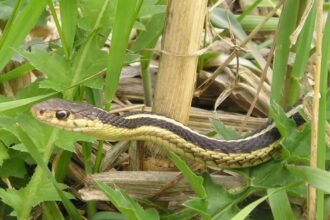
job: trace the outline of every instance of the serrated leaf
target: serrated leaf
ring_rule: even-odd
[[[170,152],[170,156],[171,160],[175,163],[176,167],[181,171],[189,183],[193,190],[196,194],[198,196],[201,198],[205,198],[206,197],[206,193],[205,189],[203,185],[203,178],[199,176],[196,175],[181,158],[174,153],[172,152]]]
[[[204,218],[201,219],[211,219],[211,217],[209,213],[207,211],[207,203],[206,199],[201,198],[197,197],[195,197],[188,200],[183,204],[184,206],[193,210],[197,212]]]
[[[82,17],[78,20],[79,27],[83,29],[88,32],[91,32],[96,30],[100,28],[105,28],[110,29],[112,25],[114,18],[114,17],[117,1],[103,0],[96,0],[92,1],[82,1],[81,6],[80,4],[81,13]],[[100,16],[100,12],[102,12],[101,18],[98,16]]]
[[[225,126],[220,120],[215,120],[217,119],[210,118],[210,121],[212,126],[216,132],[216,133],[222,137],[226,140],[231,140],[239,138],[239,135],[232,129]]]
[[[24,178],[24,177],[26,174],[27,173],[25,165],[25,157],[26,159],[27,155],[21,153],[21,152],[13,150],[9,150],[8,154],[9,158],[6,159],[0,167],[0,177],[3,178],[13,177],[20,178]]]
[[[193,219],[193,217],[197,215],[195,211],[188,208],[185,208],[181,210],[168,215],[162,216],[161,217],[162,220],[170,220],[174,219],[181,220],[189,219]]]
[[[57,140],[55,141],[55,145],[58,146],[58,147],[68,151],[74,152],[74,143],[78,141],[93,142],[96,140],[95,138],[82,134],[71,132],[64,131],[60,131]]]
[[[33,206],[45,201],[59,201],[61,200],[53,185],[50,180],[46,179],[48,178],[43,178],[41,181],[39,190],[38,191],[38,195],[31,196],[29,193],[30,184],[25,187],[18,190],[14,189],[10,189],[4,190],[5,189],[0,189],[0,197],[4,203],[8,205],[14,209],[18,216],[20,216],[25,204],[26,204],[27,200],[29,200]],[[61,189],[65,189],[67,187],[63,184],[58,184],[58,185]],[[73,197],[71,195],[67,194],[68,196]]]
[[[283,164],[283,163],[276,161],[273,161],[273,160],[266,163],[261,166],[252,167],[250,170],[250,181],[251,181],[250,185],[252,186],[266,188],[271,188],[290,184],[293,182],[297,181],[298,178],[293,175],[289,172],[287,170]],[[283,178],[284,175],[287,178]]]
[[[40,178],[34,178],[30,181],[30,185],[32,189],[31,191],[35,191],[35,183],[32,181],[36,181],[37,186],[41,186],[39,184],[43,178],[42,174],[47,178],[44,178],[50,180],[59,197],[60,197],[63,204],[70,217],[70,218],[80,220],[78,219],[82,219],[78,211],[71,202],[67,194],[61,190],[61,184],[57,183],[54,177],[49,170],[37,148],[29,136],[25,132],[22,128],[19,123],[16,123],[16,127],[18,136],[21,141],[25,146],[33,159],[35,160],[38,165],[38,171],[42,171],[42,173],[36,172],[34,173]],[[29,195],[28,199],[25,206],[23,206],[24,210],[23,215],[25,219],[25,215],[29,214],[30,209],[33,205],[34,199],[29,197],[33,197],[36,195]],[[54,131],[50,136],[50,137],[56,134]],[[50,148],[52,146],[47,146]]]
[[[8,159],[9,157],[9,155],[7,151],[8,150],[6,146],[0,141],[0,168],[2,167],[4,160]],[[1,176],[1,172],[0,174]]]
[[[159,216],[155,209],[151,209],[145,210],[136,202],[132,199],[123,191],[119,189],[113,189],[105,184],[101,182],[97,181],[95,181],[96,186],[105,194],[119,211],[128,219],[144,220],[145,219],[155,220],[159,219]]]
[[[70,85],[72,75],[70,72],[70,63],[63,58],[63,57],[56,53],[47,53],[46,51],[36,50],[38,51],[28,52],[22,51],[21,53],[23,57],[25,57],[35,68],[39,70],[47,76],[47,80],[41,82],[40,86],[53,89],[57,91],[61,91],[69,87]]]
[[[25,132],[31,137],[35,144],[38,148],[40,152],[43,152],[45,147],[47,147],[48,143],[48,139],[54,128],[48,125],[43,124],[35,119],[30,115],[22,114],[18,116],[17,120],[20,124]],[[74,150],[74,143],[78,141],[94,142],[95,138],[82,134],[71,132],[60,130],[56,138],[55,145],[65,150],[73,152]]]
[[[308,162],[310,149],[310,127],[308,124],[304,126],[304,128],[300,131],[296,126],[295,122],[287,117],[285,113],[277,103],[271,101],[271,106],[270,115],[275,120],[276,126],[279,130],[283,138],[281,141],[281,145],[291,153],[284,158],[290,161],[298,161],[302,162],[303,161]]]
[[[287,136],[288,133],[290,133],[289,128],[290,130],[294,128],[295,128],[295,123],[291,120],[287,118],[286,114],[283,110],[280,105],[273,101],[271,101],[270,109],[270,113],[269,113],[272,119],[275,121],[276,125],[276,126],[283,137]]]
[[[234,194],[230,193],[226,190],[225,190],[223,186],[215,184],[208,173],[203,174],[204,180],[204,187],[206,191],[207,195],[207,212],[211,217],[212,215],[212,219],[230,219],[233,215],[238,209],[236,205],[237,199],[242,196],[240,195],[242,194]]]

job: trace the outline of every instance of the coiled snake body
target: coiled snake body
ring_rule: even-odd
[[[212,166],[216,166],[226,168],[237,168],[253,166],[269,160],[275,152],[279,150],[280,133],[273,122],[269,122],[253,134],[245,138],[234,140],[219,140],[202,135],[174,120],[166,117],[150,113],[132,113],[122,116],[115,116],[95,107],[85,104],[80,104],[60,99],[51,99],[44,102],[34,105],[31,109],[32,114],[42,122],[70,131],[85,133],[101,139],[110,140],[137,140],[150,141],[167,148],[167,150],[175,152],[187,158]],[[288,112],[288,116],[296,122],[297,126],[301,125],[305,122],[302,116],[298,112],[298,107]]]

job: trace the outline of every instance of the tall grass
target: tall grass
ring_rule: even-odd
[[[161,34],[165,17],[164,1],[146,1],[136,0],[122,1],[108,0],[80,1],[76,0],[70,1],[59,0],[57,6],[50,0],[31,0],[27,3],[21,0],[17,0],[7,20],[0,39],[0,69],[4,68],[15,55],[25,59],[24,64],[0,76],[0,83],[5,83],[28,73],[32,70],[38,70],[42,74],[37,81],[18,92],[15,97],[0,96],[0,174],[1,180],[0,199],[0,218],[4,218],[11,213],[21,219],[29,219],[34,206],[40,210],[44,219],[62,219],[68,218],[79,219],[86,217],[90,219],[100,216],[134,219],[187,219],[198,215],[203,219],[244,219],[248,216],[258,218],[258,205],[267,201],[273,219],[295,219],[294,210],[300,207],[289,202],[292,195],[306,201],[306,182],[318,189],[317,200],[317,219],[323,219],[325,211],[324,204],[324,195],[329,193],[330,175],[326,170],[326,151],[325,132],[327,113],[327,88],[330,50],[330,20],[329,15],[324,26],[320,82],[320,98],[318,130],[318,168],[307,167],[310,136],[310,127],[309,123],[302,129],[297,129],[281,108],[294,105],[302,92],[301,83],[309,59],[313,53],[312,43],[315,20],[317,15],[314,6],[305,21],[302,16],[308,2],[303,1],[286,0],[279,17],[272,19],[264,30],[275,30],[278,22],[275,40],[275,54],[272,67],[273,73],[271,95],[272,102],[271,115],[281,132],[283,151],[279,158],[256,167],[234,171],[244,179],[246,184],[239,192],[233,193],[214,183],[208,174],[197,175],[179,158],[172,153],[171,158],[186,178],[195,193],[194,197],[184,202],[182,210],[172,212],[163,212],[154,208],[145,209],[121,190],[110,188],[102,183],[94,183],[102,190],[121,213],[108,212],[101,213],[93,202],[88,203],[85,207],[75,201],[64,182],[74,149],[74,144],[78,141],[83,145],[83,164],[86,175],[98,171],[102,160],[103,142],[98,142],[95,164],[92,164],[92,144],[96,139],[82,135],[64,132],[44,125],[36,121],[29,113],[29,107],[34,103],[52,97],[57,97],[80,101],[85,100],[94,105],[109,110],[117,89],[122,66],[133,61],[141,61],[146,104],[151,105],[152,97],[150,76],[147,70],[150,62],[153,50]],[[250,21],[249,12],[265,2],[256,0],[241,16],[233,16],[220,10],[210,11],[213,24],[225,29],[233,28],[233,34],[243,42],[248,35],[245,28],[252,29],[259,24]],[[59,39],[45,45],[46,50],[26,49],[24,41],[34,26],[41,20],[46,7],[55,24]],[[253,43],[248,43],[257,67],[265,62]],[[290,41],[290,36],[302,20],[303,27],[295,44]],[[296,54],[293,64],[289,67],[288,62],[291,52]],[[132,29],[137,30],[135,41],[129,42]],[[111,35],[109,54],[104,51],[103,47],[109,40]],[[218,127],[217,132],[224,132],[225,128],[212,121]],[[306,164],[299,167],[296,162]],[[51,160],[56,153],[56,160]]]

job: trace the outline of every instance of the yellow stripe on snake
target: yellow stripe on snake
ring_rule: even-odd
[[[238,168],[254,166],[264,162],[272,158],[272,155],[280,149],[279,143],[281,136],[274,123],[270,121],[252,135],[241,139],[233,140],[219,140],[202,135],[174,120],[166,117],[150,113],[129,113],[123,116],[119,116],[108,114],[107,112],[87,104],[80,104],[60,99],[51,99],[44,102],[34,105],[31,109],[32,114],[41,121],[50,125],[70,131],[84,133],[105,140],[140,140],[153,142],[162,147],[166,147],[168,151],[172,151],[184,157],[207,165],[225,168]],[[287,113],[288,117],[292,118],[298,126],[306,122],[297,110],[302,106],[298,106]]]

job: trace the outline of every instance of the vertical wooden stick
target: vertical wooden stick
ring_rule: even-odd
[[[200,47],[201,35],[207,8],[207,0],[199,0],[195,1],[187,0],[169,0],[168,3],[166,23],[162,41],[162,54],[160,62],[160,69],[158,75],[157,84],[155,90],[155,95],[153,111],[173,118],[183,123],[188,122],[190,109],[196,78],[196,72],[198,53]]]
[[[319,104],[320,94],[320,84],[321,62],[322,45],[323,31],[323,0],[318,0],[315,2],[317,6],[316,27],[316,61],[314,75],[314,91],[313,106],[313,110],[311,122],[311,151],[310,166],[317,168],[317,159],[318,137]],[[308,185],[308,196],[307,201],[308,215],[307,220],[314,220],[316,217],[316,189]],[[318,208],[323,208],[322,206]]]

